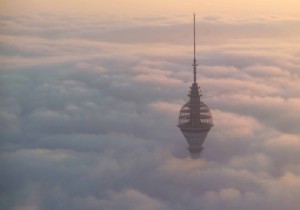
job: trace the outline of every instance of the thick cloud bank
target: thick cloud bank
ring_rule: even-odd
[[[178,111],[187,99],[187,92],[192,79],[191,70],[192,53],[191,42],[191,24],[184,18],[159,17],[139,18],[127,20],[107,20],[95,17],[60,17],[45,14],[37,16],[1,17],[0,92],[0,153],[0,203],[1,209],[24,210],[77,210],[111,209],[134,210],[181,210],[185,209],[220,210],[228,209],[259,210],[299,209],[300,186],[300,70],[299,19],[264,18],[248,20],[232,20],[215,17],[205,17],[197,20],[199,45],[197,53],[199,68],[198,78],[202,87],[203,99],[212,109],[215,125],[204,144],[205,149],[200,158],[193,159],[189,156],[185,139],[176,126]]]

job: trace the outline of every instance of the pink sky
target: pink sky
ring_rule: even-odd
[[[208,1],[186,0],[154,0],[150,1],[146,0],[129,0],[125,1],[121,0],[112,0],[108,1],[104,0],[35,0],[20,1],[14,0],[1,0],[1,14],[12,14],[35,13],[41,12],[66,14],[66,13],[113,14],[141,15],[144,14],[148,15],[151,14],[182,14],[194,12],[200,13],[204,15],[212,14],[217,15],[235,15],[239,16],[260,15],[295,15],[300,14],[300,2],[297,0],[240,0],[212,0]]]

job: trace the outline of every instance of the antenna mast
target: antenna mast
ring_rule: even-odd
[[[194,78],[194,83],[196,83],[196,72],[197,74],[196,69],[197,71],[196,67],[199,65],[196,63],[196,40],[195,36],[196,37],[195,22],[195,12],[194,15],[194,55],[193,66],[192,64],[193,68],[194,72],[193,70]]]

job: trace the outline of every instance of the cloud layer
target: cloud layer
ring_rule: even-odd
[[[298,209],[300,193],[300,99],[299,58],[300,46],[297,41],[299,20],[291,19],[270,18],[247,20],[231,20],[218,17],[205,17],[198,21],[199,28],[198,39],[201,44],[197,51],[199,67],[198,79],[202,89],[203,99],[212,109],[215,125],[204,144],[205,149],[200,158],[191,158],[186,150],[187,144],[176,125],[178,112],[187,99],[187,92],[191,82],[192,49],[190,45],[190,24],[183,19],[169,17],[137,18],[124,21],[98,19],[94,17],[60,17],[46,14],[37,16],[1,17],[0,127],[1,143],[0,176],[1,186],[0,203],[1,209],[25,210],[46,209],[88,209],[168,210],[197,209],[212,210],[225,209],[273,209]],[[292,25],[293,31],[287,30]]]

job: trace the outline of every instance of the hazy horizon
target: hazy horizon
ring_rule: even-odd
[[[273,16],[299,16],[300,12],[300,2],[297,0],[266,0],[262,1],[258,0],[246,0],[242,1],[238,0],[210,0],[209,2],[194,0],[154,0],[150,1],[132,0],[127,0],[126,4],[121,0],[113,0],[109,1],[99,0],[89,0],[88,2],[83,0],[30,0],[25,1],[7,0],[2,0],[1,5],[0,14],[11,15],[25,15],[41,13],[51,13],[67,15],[90,14],[101,14],[117,16],[119,15],[123,16],[125,15],[134,16],[165,15],[169,16],[189,14],[195,12],[200,15],[225,15],[241,17],[258,16],[264,16],[268,15]]]

